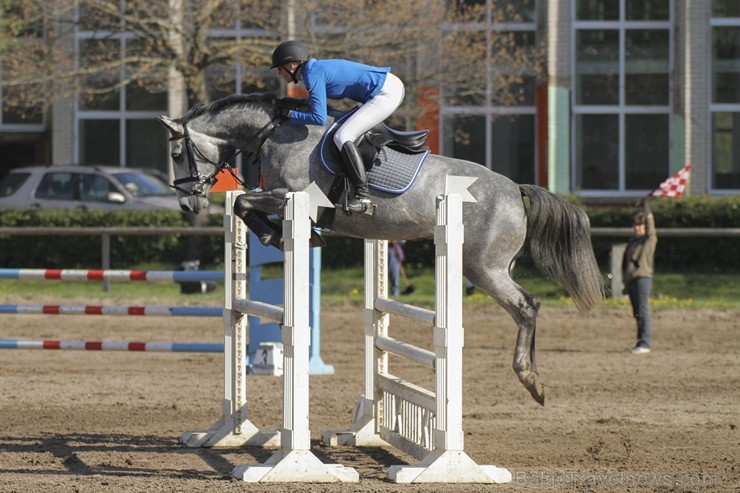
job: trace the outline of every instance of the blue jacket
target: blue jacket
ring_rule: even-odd
[[[300,68],[303,82],[308,92],[308,103],[310,107],[310,112],[291,111],[291,124],[302,124],[323,125],[327,124],[327,98],[334,99],[340,99],[347,98],[363,104],[373,98],[383,87],[390,67],[377,67],[366,65],[351,61],[339,59],[317,60],[312,58]]]

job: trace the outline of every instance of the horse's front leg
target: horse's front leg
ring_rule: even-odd
[[[285,198],[285,194],[274,191],[250,191],[238,196],[234,204],[234,213],[243,220],[247,226],[258,238],[263,245],[270,246],[281,247],[280,243],[282,235],[281,229],[267,217],[270,214],[282,214]]]
[[[246,225],[258,238],[261,243],[266,246],[273,246],[282,250],[282,228],[269,219],[268,215],[282,215],[285,202],[286,189],[263,191],[257,192],[253,191],[238,195],[234,205],[234,213],[243,220]],[[310,247],[321,247],[325,245],[325,240],[312,230]]]

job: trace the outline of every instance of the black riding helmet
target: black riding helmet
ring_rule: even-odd
[[[274,51],[272,57],[273,65],[272,63],[271,69],[293,62],[299,62],[299,67],[292,71],[286,69],[290,75],[294,83],[298,84],[298,80],[296,74],[303,62],[306,62],[311,56],[306,48],[301,42],[293,40],[289,40],[281,43]]]
[[[272,64],[271,69],[292,62],[306,62],[311,56],[306,48],[301,42],[293,40],[289,40],[281,43],[274,51],[272,55]]]

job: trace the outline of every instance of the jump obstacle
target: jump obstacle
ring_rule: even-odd
[[[157,271],[111,270],[49,269],[0,269],[0,279],[29,280],[162,282],[222,281],[224,273],[216,271]],[[0,314],[86,315],[149,316],[204,317],[223,317],[223,309],[219,307],[118,306],[78,305],[0,304]],[[219,343],[155,342],[97,341],[65,340],[20,340],[0,339],[0,349],[35,349],[60,350],[117,351],[152,352],[179,352],[206,353],[223,352],[224,345]]]
[[[462,425],[462,244],[463,240],[462,207],[463,196],[473,200],[466,189],[470,182],[462,189],[448,178],[447,194],[437,199],[437,225],[435,229],[437,298],[435,312],[387,299],[387,242],[368,239],[365,244],[366,272],[365,330],[365,394],[360,397],[353,424],[346,430],[324,432],[323,440],[330,445],[374,446],[392,444],[422,462],[415,466],[390,466],[388,478],[399,483],[418,482],[459,482],[474,483],[511,482],[511,475],[507,469],[476,464],[464,451]],[[221,417],[205,432],[184,432],[180,438],[189,447],[279,446],[279,450],[262,465],[237,465],[231,475],[248,482],[356,482],[360,478],[354,469],[335,464],[323,464],[310,450],[308,375],[310,338],[308,252],[311,224],[308,216],[316,217],[317,206],[332,206],[326,198],[318,199],[314,191],[288,194],[283,231],[285,254],[285,308],[246,298],[246,226],[233,214],[233,202],[239,192],[229,192],[225,218],[225,261],[231,275],[225,275],[224,332],[224,394]],[[247,419],[246,382],[246,336],[249,314],[282,324],[283,358],[283,426],[281,430],[260,430]],[[390,313],[434,327],[434,353],[387,336]],[[434,393],[405,381],[388,373],[388,354],[404,357],[433,369],[437,375]],[[86,341],[74,341],[75,349],[86,349]],[[135,350],[127,343],[118,343],[119,350]],[[102,350],[104,343],[96,342],[93,347]]]
[[[324,432],[323,440],[330,445],[380,446],[391,444],[422,461],[416,466],[393,465],[388,472],[389,479],[401,483],[417,482],[502,483],[511,481],[511,473],[504,468],[477,465],[464,451],[462,424],[462,245],[463,241],[462,200],[474,201],[466,189],[472,181],[462,178],[448,182],[448,194],[437,199],[437,226],[435,230],[437,299],[435,312],[390,300],[387,296],[387,241],[366,240],[365,364],[365,394],[360,398],[354,423],[346,430]],[[299,219],[307,200],[304,193],[290,194],[283,229],[285,250],[285,308],[243,299],[243,251],[244,225],[233,220],[233,197],[227,199],[227,216],[232,217],[232,254],[226,253],[233,267],[233,284],[226,291],[225,340],[230,342],[225,359],[225,396],[222,416],[208,431],[183,433],[181,440],[190,447],[208,446],[275,445],[277,432],[257,429],[247,418],[244,376],[238,363],[243,353],[243,340],[249,314],[283,322],[284,363],[283,398],[283,427],[280,431],[279,450],[262,465],[239,465],[231,472],[234,477],[250,482],[353,482],[359,480],[356,471],[339,465],[324,465],[310,452],[310,433],[308,427],[308,317],[306,307],[308,292],[305,255],[310,235],[310,222]],[[434,353],[387,336],[389,313],[430,325],[434,328]],[[404,381],[388,372],[388,354],[404,357],[433,369],[437,374],[434,392]]]
[[[0,269],[0,279],[31,280],[93,281],[171,282],[223,281],[224,273],[219,271],[149,271],[127,270],[92,270],[70,269]]]
[[[0,305],[0,314],[34,314],[57,315],[108,315],[131,316],[146,316],[219,317],[223,315],[223,309],[219,307],[178,307],[156,306],[110,306],[88,305],[50,305],[26,304],[24,305]]]
[[[508,470],[500,467],[477,465],[464,451],[464,435],[462,427],[462,351],[464,340],[462,320],[462,253],[464,230],[462,219],[462,201],[475,201],[466,188],[473,182],[463,177],[448,177],[447,195],[437,198],[437,225],[435,229],[435,271],[436,295],[434,311],[388,299],[387,270],[387,241],[365,240],[365,390],[359,400],[353,424],[346,430],[328,430],[321,438],[327,445],[377,446],[389,443],[421,461],[417,466],[394,465],[388,469],[388,478],[398,483],[451,482],[460,483],[508,483],[513,478]],[[434,353],[389,336],[389,315],[395,315],[433,328]],[[436,375],[435,391],[431,391],[398,378],[389,372],[389,354],[412,361],[433,370]]]
[[[308,374],[310,333],[309,316],[309,269],[308,262],[311,227],[310,216],[316,217],[317,206],[332,205],[321,193],[322,200],[317,199],[318,187],[310,200],[308,192],[288,193],[283,224],[283,241],[285,253],[284,276],[284,308],[246,298],[246,237],[247,227],[234,215],[233,202],[240,192],[227,192],[225,227],[231,233],[226,235],[225,262],[231,269],[232,275],[225,278],[225,305],[224,320],[225,342],[225,368],[224,397],[221,417],[208,430],[201,432],[184,432],[181,437],[182,442],[191,447],[216,447],[250,445],[280,447],[264,464],[235,466],[232,476],[247,482],[356,482],[360,479],[355,470],[336,464],[323,464],[310,450]],[[249,315],[281,323],[283,350],[283,426],[279,433],[274,430],[260,430],[247,419],[246,380],[243,362],[245,357],[245,344]]]
[[[176,282],[180,283],[193,282],[224,281],[224,275],[231,276],[231,272],[211,271],[165,271],[70,269],[17,269],[1,268],[0,279],[50,281]],[[223,317],[223,307],[111,306],[80,305],[0,304],[0,314],[89,315],[205,317]],[[0,349],[95,349],[101,344],[107,350],[123,350],[140,351],[144,349],[123,349],[124,346],[133,348],[148,347],[147,351],[198,352],[223,352],[224,344],[135,342],[0,340]],[[255,374],[279,375],[283,370],[273,363],[279,353],[280,329],[276,323],[261,323],[259,318],[253,316],[250,320],[248,368]],[[283,279],[261,279],[261,266],[268,263],[283,261],[283,253],[273,248],[263,246],[254,235],[250,233],[249,264],[250,298],[275,304],[282,303]],[[311,303],[310,308],[311,325],[310,374],[333,374],[333,366],[324,363],[320,354],[320,278],[321,252],[319,248],[312,248],[310,254]],[[174,349],[163,349],[171,345]]]
[[[164,352],[185,352],[208,353],[218,353],[223,352],[224,344],[216,343],[182,343],[160,342],[137,342],[103,341],[65,340],[0,340],[0,349],[28,349],[63,350],[110,351]]]
[[[216,271],[158,271],[110,270],[52,269],[0,269],[0,279],[29,280],[90,281],[168,282],[223,281],[224,273]],[[178,307],[156,306],[110,306],[88,305],[52,305],[30,304],[0,304],[0,314],[34,314],[57,315],[108,315],[131,316],[177,316],[222,317],[223,309],[219,307]]]

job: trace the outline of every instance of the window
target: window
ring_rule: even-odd
[[[76,161],[82,164],[103,164],[126,167],[144,167],[168,174],[168,155],[167,132],[154,118],[168,111],[167,67],[151,56],[151,49],[127,22],[138,17],[167,17],[167,2],[149,2],[141,0],[116,0],[99,3],[79,2],[77,9],[78,21],[76,36],[78,63],[81,67],[91,64],[103,69],[87,79],[77,100],[77,130]],[[240,0],[219,4],[208,42],[212,44],[214,53],[233,48],[236,41],[276,35],[265,30],[279,25],[281,1],[251,2]],[[276,76],[269,79],[274,85],[264,81],[264,68],[248,72],[241,63],[223,64],[214,63],[206,69],[206,90],[208,98],[212,100],[253,87],[265,91],[280,87]],[[110,5],[120,8],[120,13],[110,9]],[[186,8],[197,10],[197,2]],[[119,87],[110,88],[119,82],[124,83]]]
[[[456,158],[466,160],[480,164],[485,165],[486,161],[486,156],[485,147],[477,143],[486,142],[486,117],[482,116],[449,116],[444,119],[444,140],[443,144],[445,153]]]
[[[535,172],[533,164],[535,163],[535,148],[532,141],[535,134],[535,115],[513,115],[511,116],[501,116],[493,120],[491,140],[492,148],[491,162],[495,171],[511,179],[517,183],[535,183]]]
[[[113,165],[119,165],[120,161],[120,124],[119,120],[97,119],[84,119],[79,121],[79,130],[80,148],[79,163],[84,164]]]
[[[44,175],[37,188],[35,195],[36,198],[54,200],[74,200],[76,195],[75,190],[77,183],[77,174],[66,172],[52,172]]]
[[[102,176],[94,174],[80,174],[81,196],[81,201],[108,202],[108,194],[114,192],[119,192],[109,180]]]
[[[594,20],[598,21],[615,20],[619,20],[619,4],[620,0],[577,0],[576,5],[576,17],[580,20]]]
[[[160,145],[167,140],[169,136],[166,129],[153,118],[141,119],[130,118],[126,120],[126,147],[125,162],[126,166],[153,168],[167,174],[168,168],[167,145]]]
[[[22,126],[17,128],[25,128],[32,126],[42,129],[44,109],[42,104],[34,104],[30,106],[22,108],[13,107],[6,103],[0,105],[2,108],[2,112],[0,116],[0,126],[4,126],[8,127],[17,125]],[[8,101],[21,91],[28,90],[28,87],[5,87],[0,89],[0,93],[3,101]]]
[[[737,2],[715,0],[713,4],[712,33],[712,73],[710,110],[711,114],[711,165],[710,188],[715,191],[737,191],[740,187],[740,11]]]
[[[712,189],[719,190],[740,189],[740,112],[712,112]]]
[[[44,130],[44,104],[38,101],[43,101],[41,84],[31,83],[25,83],[20,86],[12,86],[0,87],[0,131],[27,131],[40,132]],[[15,57],[23,59],[13,47],[15,42],[21,51],[32,49],[44,40],[46,19],[30,5],[18,5],[22,2],[4,2],[0,12],[0,22],[2,26],[3,49],[16,53]],[[29,102],[29,95],[35,95],[34,102]],[[19,107],[17,101],[28,101]],[[0,79],[4,68],[0,65]],[[12,67],[7,67],[12,74]]]
[[[586,189],[619,190],[619,119],[617,115],[597,114],[580,114],[575,116],[575,131],[578,136],[578,144],[575,148],[576,178],[575,186],[577,190]]]
[[[453,25],[445,26],[444,41],[446,56],[442,58],[447,76],[443,83],[441,99],[442,103],[442,127],[441,152],[445,155],[478,163],[519,183],[536,183],[536,121],[535,98],[535,60],[536,2],[532,0],[481,0],[474,2],[458,2],[458,5],[481,8],[479,22],[465,26]],[[466,51],[476,50],[474,57],[485,61],[485,69],[471,69],[466,58],[454,56],[456,46],[462,46]]]
[[[0,197],[7,197],[13,195],[28,179],[32,175],[29,173],[22,173],[10,173],[6,175],[0,183]]]
[[[670,71],[671,43],[670,0],[641,1],[633,0],[575,0],[573,42],[574,58],[573,71],[574,88],[573,107],[573,162],[572,185],[574,191],[583,194],[643,194],[656,187],[669,175],[670,153],[670,104],[671,100]]]
[[[713,17],[718,18],[740,18],[740,2],[737,2],[737,0],[712,0]]]
[[[121,76],[120,63],[120,51],[121,41],[116,39],[93,39],[80,39],[78,54],[79,63],[81,67],[90,66],[98,67],[95,74],[87,77],[84,83],[84,88],[79,99],[79,106],[81,110],[120,110],[120,91],[107,89],[119,81]]]
[[[135,197],[168,196],[173,193],[164,183],[154,176],[137,171],[135,172],[122,172],[114,174],[115,179],[119,181],[128,192]]]

